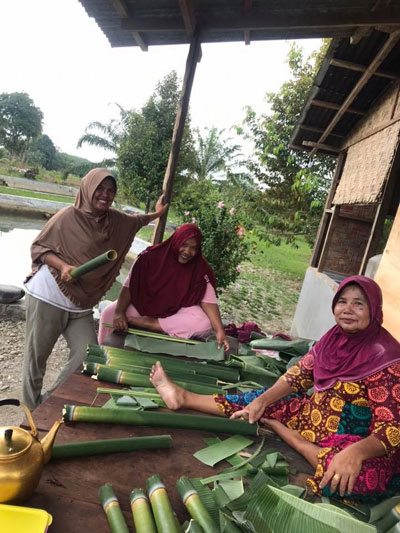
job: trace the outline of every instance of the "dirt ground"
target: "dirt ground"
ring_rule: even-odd
[[[23,358],[24,347],[25,325],[25,321],[1,320],[0,323],[0,398],[14,398],[21,399],[21,382]],[[64,339],[60,338],[57,342],[55,347],[48,361],[44,382],[44,390],[51,387],[58,377],[60,370],[67,360],[68,349]],[[11,425],[19,426],[24,416],[21,408],[9,406],[2,406],[0,409],[0,426]]]

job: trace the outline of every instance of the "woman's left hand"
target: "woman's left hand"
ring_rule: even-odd
[[[351,445],[336,454],[331,461],[328,468],[323,477],[320,484],[321,489],[330,483],[330,489],[333,494],[338,489],[341,497],[343,497],[345,493],[351,494],[352,493],[355,481],[361,471],[362,465],[362,460],[357,450]]]
[[[222,329],[223,330],[218,330],[216,333],[216,337],[218,348],[219,349],[222,345],[223,343],[224,347],[225,352],[226,351],[228,350],[230,346],[228,341],[226,337],[225,331]]]

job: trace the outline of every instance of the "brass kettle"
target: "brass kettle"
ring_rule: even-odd
[[[57,420],[46,436],[40,441],[39,436],[28,407],[17,399],[6,399],[0,401],[0,406],[10,405],[22,407],[25,413],[31,428],[30,432],[18,427],[0,427],[0,503],[13,502],[21,502],[29,498],[35,489],[39,481],[43,466],[49,461],[56,434],[63,420]]]

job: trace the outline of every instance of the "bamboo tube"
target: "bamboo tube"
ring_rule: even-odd
[[[205,533],[214,533],[219,530],[219,529],[203,504],[197,492],[188,478],[183,476],[178,481],[176,485],[177,490],[181,498],[191,517],[198,522]]]
[[[73,457],[87,456],[120,452],[127,452],[136,450],[149,449],[168,448],[172,446],[172,439],[170,435],[156,435],[158,436],[135,437],[131,438],[111,439],[91,441],[84,441],[59,445],[54,445],[52,450],[51,457],[52,460]]]
[[[148,376],[126,372],[104,365],[99,365],[97,372],[97,378],[99,381],[103,381],[138,387],[152,388],[152,385]],[[176,384],[192,392],[199,394],[206,394],[223,393],[222,389],[217,386],[211,386],[187,382],[179,380],[180,381],[175,381]]]
[[[112,533],[129,533],[123,514],[120,508],[119,503],[110,484],[106,484],[101,486],[99,490],[99,497],[102,504],[107,517],[108,522]]]
[[[155,525],[148,498],[143,489],[134,489],[131,493],[130,498],[130,502],[136,533],[158,533]]]
[[[114,250],[110,250],[98,256],[76,268],[72,270],[70,274],[73,279],[76,279],[89,272],[104,265],[105,264],[116,260],[118,256],[117,252]]]
[[[130,334],[148,337],[158,339],[189,344],[194,345],[203,344],[203,341],[197,341],[192,339],[188,339],[176,337],[171,336],[157,332],[130,328],[125,331]],[[112,324],[102,323],[103,327],[113,328],[114,330],[114,326]]]
[[[83,363],[83,373],[91,375],[96,374],[101,365],[118,370],[144,375],[148,377],[151,368],[122,363],[112,362],[108,364],[84,360]],[[193,383],[210,385],[213,386],[217,386],[217,378],[200,374],[198,375],[193,372],[187,372],[184,370],[181,372],[171,371],[168,369],[164,369],[169,377],[174,381],[179,379]]]
[[[171,367],[170,369],[176,368],[180,371],[183,369],[188,370],[192,370],[196,373],[205,375],[214,376],[221,380],[232,382],[237,382],[239,378],[239,371],[235,368],[225,366],[209,362],[207,364],[191,361],[187,361],[163,355],[146,354],[139,352],[110,347],[89,344],[87,348],[87,356],[103,357],[103,362],[113,362],[117,359],[124,359],[126,364],[136,364],[139,366],[152,366],[159,360],[165,368]]]
[[[64,406],[63,415],[64,422],[82,422],[111,423],[140,426],[173,428],[182,429],[193,429],[205,431],[231,434],[254,435],[258,434],[258,424],[250,424],[246,421],[234,420],[222,417],[207,415],[191,415],[158,411],[138,411],[123,408],[113,409],[82,406],[76,406],[68,404]]]
[[[181,533],[181,529],[178,523],[170,502],[166,489],[159,475],[157,473],[146,480],[146,485],[156,524],[158,533]]]
[[[157,400],[161,400],[161,396],[156,392],[153,393],[145,391],[138,390],[138,391],[134,390],[120,389],[113,389],[97,387],[97,394],[105,394],[121,396],[127,395],[127,396],[148,398]]]

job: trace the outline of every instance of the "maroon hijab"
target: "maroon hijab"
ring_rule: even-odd
[[[178,311],[182,307],[189,307],[200,303],[205,293],[207,280],[215,287],[216,283],[215,276],[211,268],[202,255],[201,250],[202,235],[200,229],[193,224],[184,224],[176,230],[172,236],[162,243],[149,247],[139,255],[132,269],[130,284],[131,302],[142,316],[149,316],[155,318],[161,318],[170,316]],[[190,238],[196,238],[198,248],[195,256],[185,264],[178,263],[178,253],[181,246]]]
[[[355,283],[361,287],[368,300],[370,315],[370,323],[364,330],[351,334],[346,333],[337,325],[330,329],[316,344],[312,349],[315,360],[314,369],[314,386],[317,391],[322,391],[331,388],[338,380],[346,382],[364,379],[395,363],[400,361],[400,343],[381,325],[383,320],[382,305],[382,295],[380,287],[371,279],[363,276],[356,275],[347,278],[341,282],[335,295],[332,304],[333,310],[343,289],[351,283]]]

